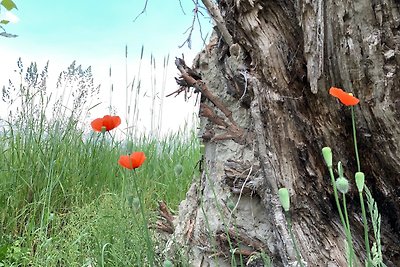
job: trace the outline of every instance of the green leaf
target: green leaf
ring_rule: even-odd
[[[4,24],[5,25],[9,23],[9,21],[7,20],[2,20],[1,19],[0,24]]]
[[[1,5],[2,5],[9,11],[13,9],[13,8],[18,9],[14,2],[11,0],[2,0]]]
[[[6,259],[8,248],[9,250],[10,245],[6,244],[2,245],[0,247],[0,262],[1,262]]]

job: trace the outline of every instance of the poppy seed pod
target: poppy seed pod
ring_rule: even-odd
[[[338,177],[340,178],[337,178],[336,182],[336,186],[338,190],[338,191],[344,194],[346,194],[348,192],[349,188],[349,183],[347,179],[343,177]]]
[[[283,208],[286,212],[288,212],[290,208],[290,199],[289,192],[287,188],[281,188],[278,190],[279,198],[280,202]]]
[[[322,149],[322,153],[325,161],[328,167],[328,168],[332,168],[332,152],[330,147],[325,147],[323,148]]]
[[[359,192],[361,193],[363,190],[365,182],[365,176],[363,172],[357,172],[355,175],[356,186],[357,186]]]
[[[173,263],[169,260],[165,260],[163,263],[163,267],[173,267]]]

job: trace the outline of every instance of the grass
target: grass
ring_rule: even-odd
[[[39,82],[28,82],[46,76],[47,69],[41,75],[31,75],[38,69],[28,68],[29,75],[22,79],[19,88],[10,86],[7,91],[9,99],[20,99],[24,108],[12,115],[8,121],[0,121],[3,125],[0,135],[0,228],[0,266],[149,266],[149,260],[146,251],[143,218],[138,208],[134,179],[143,198],[144,210],[149,225],[154,225],[156,220],[158,201],[164,200],[172,210],[176,210],[180,202],[184,197],[196,171],[196,164],[200,157],[199,143],[195,135],[182,132],[162,137],[149,137],[144,135],[134,138],[117,139],[113,132],[99,133],[91,132],[88,125],[81,125],[80,120],[91,106],[85,105],[90,95],[75,94],[68,101],[74,105],[73,109],[64,108],[62,99],[54,104],[53,114],[61,114],[50,119],[46,116],[49,106],[49,99],[46,93],[46,86]],[[148,159],[134,174],[117,164],[119,156],[134,151],[144,151]],[[87,72],[79,69],[74,66],[66,74],[65,81],[77,81],[68,76],[76,77],[79,84],[80,72],[87,73],[80,78],[89,80]],[[153,251],[157,267],[165,260],[164,256],[158,253],[156,247]],[[90,86],[79,91],[91,92],[95,87]],[[21,77],[25,76],[21,68]],[[155,246],[163,246],[156,242]]]
[[[75,129],[66,129],[66,132],[56,132],[53,125],[49,125],[40,132],[33,126],[24,131],[15,126],[10,126],[1,135],[0,145],[3,149],[0,164],[0,200],[2,204],[0,211],[0,224],[3,235],[0,241],[3,247],[18,247],[22,251],[19,259],[10,260],[20,265],[23,256],[27,261],[34,266],[81,266],[90,261],[99,263],[105,261],[113,266],[126,266],[130,262],[144,262],[144,257],[141,253],[143,244],[142,225],[136,221],[141,220],[131,201],[136,197],[132,179],[137,179],[150,220],[154,222],[157,202],[163,199],[174,210],[184,197],[192,178],[199,155],[198,143],[194,137],[184,141],[179,135],[170,136],[160,140],[142,138],[137,141],[111,143],[106,141],[100,134],[93,133],[86,137],[83,132]],[[135,178],[117,164],[119,155],[136,150],[144,151],[148,159],[137,172]],[[182,165],[182,172],[178,177],[173,169],[178,165]],[[6,256],[0,259],[5,260]]]

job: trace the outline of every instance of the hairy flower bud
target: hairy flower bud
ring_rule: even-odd
[[[181,164],[177,164],[174,168],[174,171],[176,176],[180,176],[182,174],[183,170],[183,166]]]
[[[200,146],[200,152],[203,156],[205,153],[205,146],[206,145],[202,144]]]
[[[283,208],[286,212],[289,211],[290,207],[290,199],[289,192],[287,188],[280,188],[278,191],[279,195],[279,199],[281,204]]]
[[[346,194],[348,192],[349,188],[349,184],[348,180],[344,177],[340,177],[338,178],[337,178],[336,182],[336,186],[338,190],[338,191],[344,194]]]
[[[169,260],[165,260],[163,263],[163,267],[173,267],[173,263]]]
[[[325,147],[322,149],[322,153],[325,161],[328,167],[328,168],[332,168],[332,152],[330,147]]]
[[[365,176],[363,172],[357,172],[355,175],[356,186],[357,186],[359,192],[361,193],[363,191],[365,180]]]
[[[231,211],[235,208],[235,204],[230,198],[227,202],[227,206],[230,211]]]

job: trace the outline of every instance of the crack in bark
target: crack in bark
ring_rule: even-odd
[[[291,243],[289,234],[281,207],[277,198],[278,192],[278,186],[276,178],[276,171],[274,170],[274,166],[269,157],[267,149],[266,139],[264,125],[261,117],[259,105],[262,98],[260,92],[258,82],[254,77],[250,80],[254,93],[255,99],[251,105],[251,113],[254,123],[254,132],[256,136],[256,141],[261,168],[264,173],[264,180],[266,187],[259,193],[263,200],[264,205],[270,214],[272,214],[272,218],[276,227],[275,233],[276,245],[283,248],[278,250],[283,264],[288,267],[289,261],[295,260],[295,255],[292,246],[289,246]]]

